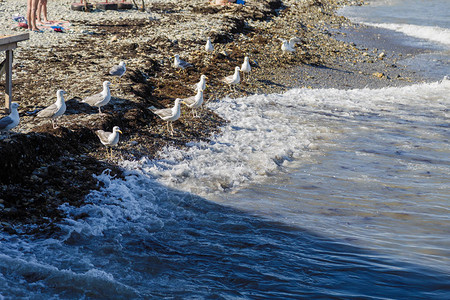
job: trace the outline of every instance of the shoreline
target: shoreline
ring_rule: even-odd
[[[209,77],[205,98],[209,101],[217,101],[226,96],[236,97],[254,94],[280,93],[292,88],[376,88],[407,85],[427,80],[397,64],[401,52],[376,49],[338,40],[334,38],[353,28],[360,27],[334,14],[335,8],[351,1],[312,0],[299,3],[291,1],[266,0],[246,6],[234,5],[225,7],[205,6],[203,1],[184,1],[151,1],[147,8],[148,14],[135,11],[127,12],[70,12],[66,16],[81,15],[77,20],[68,19],[74,32],[60,33],[51,32],[33,33],[27,48],[20,44],[14,62],[13,92],[20,105],[21,123],[9,140],[0,139],[0,165],[3,171],[0,177],[0,228],[10,233],[49,233],[56,229],[55,223],[64,217],[58,208],[63,203],[82,205],[87,194],[92,190],[100,188],[92,175],[102,173],[106,168],[119,178],[122,173],[117,160],[105,160],[105,151],[93,131],[97,129],[111,130],[114,125],[119,125],[124,133],[115,152],[119,159],[157,158],[160,150],[167,146],[184,147],[189,141],[208,140],[211,135],[220,132],[224,120],[208,109],[203,110],[200,118],[192,118],[185,113],[174,125],[176,132],[172,138],[166,130],[166,124],[146,109],[152,105],[160,108],[171,106],[175,98],[185,98],[194,94],[191,87],[203,73]],[[104,74],[121,59],[127,61],[127,73],[112,90],[113,99],[104,109],[106,116],[99,116],[93,108],[79,102],[84,97],[99,90],[102,81],[110,79]],[[54,93],[60,87],[68,92],[66,113],[61,119],[61,127],[54,130],[48,121],[39,121],[34,117],[37,111],[54,102]],[[235,66],[242,64],[244,55],[249,55],[254,70],[250,79],[239,86],[239,92],[232,93],[219,81],[222,77],[230,75]],[[297,35],[303,40],[296,55],[282,57],[278,37],[287,38]],[[176,72],[170,65],[174,53],[194,64],[194,68]],[[202,50],[206,35],[211,35],[216,49],[213,55],[207,56]],[[38,35],[51,39],[57,34],[58,44],[44,45]],[[49,2],[53,5],[68,5],[69,1],[62,0]],[[207,26],[212,20],[217,20],[212,28]]]

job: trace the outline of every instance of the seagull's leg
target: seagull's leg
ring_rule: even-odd
[[[99,114],[102,114],[100,105],[99,108]]]
[[[170,133],[170,127],[169,123],[171,122],[167,121],[167,129]]]

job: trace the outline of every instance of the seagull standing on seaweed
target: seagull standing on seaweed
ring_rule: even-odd
[[[194,85],[194,90],[196,91],[200,90],[204,91],[206,88],[206,80],[208,77],[204,75],[201,75],[200,77],[200,81]]]
[[[103,106],[104,106],[109,103],[109,102],[111,98],[110,90],[109,86],[112,84],[108,81],[104,81],[103,84],[103,88],[102,92],[87,97],[81,102],[85,103],[89,104],[89,105],[98,107],[100,115],[101,113],[102,115],[101,108]]]
[[[63,95],[67,93],[64,90],[60,89],[56,91],[57,98],[56,102],[47,107],[39,112],[36,117],[43,118],[47,118],[51,119],[52,124],[53,128],[54,129],[58,128],[57,123],[57,118],[61,116],[65,113],[66,109],[66,106]]]
[[[108,146],[111,150],[110,158],[112,158],[112,147],[118,144],[119,140],[119,133],[122,134],[122,132],[118,126],[114,126],[112,132],[107,132],[102,130],[98,130],[94,133],[99,137],[101,143],[106,146],[108,153]]]
[[[196,95],[194,96],[189,97],[182,100],[182,103],[186,105],[190,108],[192,109],[192,115],[195,116],[193,115],[197,116],[197,111],[196,109],[201,107],[203,103],[203,90],[199,89]]]
[[[222,79],[223,82],[227,84],[231,87],[232,86],[234,90],[235,88],[235,86],[240,83],[240,76],[239,71],[240,73],[240,69],[237,65],[237,67],[235,67],[235,71],[233,75],[228,76]]]
[[[209,53],[212,53],[214,51],[214,47],[209,37],[208,36],[207,41],[205,45],[205,51]]]
[[[17,103],[13,102],[11,105],[11,111],[9,115],[0,119],[0,132],[6,132],[8,137],[10,136],[10,132],[9,131],[18,125],[20,121],[18,110],[19,105]]]
[[[174,63],[173,65],[175,68],[184,69],[191,67],[193,67],[193,65],[181,59],[180,58],[178,54],[177,53],[174,57]]]
[[[109,74],[112,76],[118,77],[120,79],[125,74],[126,70],[126,66],[124,61],[121,61],[119,64],[114,66],[110,69]]]
[[[251,67],[249,63],[249,59],[248,56],[245,56],[244,61],[240,69],[243,74],[243,80],[245,80],[245,73],[246,73],[250,74],[251,70]]]
[[[280,39],[282,43],[281,50],[285,53],[291,52],[291,53],[296,51],[295,46],[296,44],[301,42],[301,39],[297,38],[298,37],[294,37],[290,39],[289,42],[287,40],[283,39],[280,38],[279,41]]]
[[[157,115],[163,120],[167,121],[167,127],[173,137],[173,127],[172,122],[177,121],[181,114],[180,105],[181,99],[177,98],[175,101],[175,106],[174,104],[173,108],[158,109],[153,106],[152,106],[147,109],[150,109],[153,113]]]

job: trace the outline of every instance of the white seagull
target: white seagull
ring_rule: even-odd
[[[19,114],[17,108],[18,110],[19,105],[17,103],[13,102],[11,105],[11,111],[9,115],[0,119],[0,132],[6,132],[9,138],[10,134],[9,131],[13,128],[17,126],[19,124],[20,120]]]
[[[174,62],[173,66],[176,68],[184,69],[187,68],[194,66],[193,65],[181,59],[180,59],[178,54],[177,53],[174,57]]]
[[[206,88],[206,80],[208,77],[204,75],[201,75],[200,77],[200,81],[194,85],[194,90],[196,90],[196,91],[200,89],[200,90],[204,91]]]
[[[122,60],[119,64],[112,67],[109,72],[110,75],[113,76],[119,77],[119,79],[125,74],[126,70],[125,62],[123,61]]]
[[[67,93],[64,90],[60,89],[56,91],[57,98],[56,102],[47,107],[39,112],[36,116],[42,118],[47,118],[51,119],[52,124],[53,128],[54,129],[58,127],[56,122],[58,117],[62,116],[65,112],[66,110],[66,106],[63,95]]]
[[[230,87],[233,86],[233,89],[238,83],[239,85],[240,79],[240,75],[239,73],[240,69],[239,67],[235,67],[235,71],[233,75],[228,76],[222,79],[222,81],[230,86]]]
[[[182,103],[193,109],[193,115],[195,111],[195,116],[197,116],[196,111],[197,108],[200,108],[203,103],[204,99],[203,98],[203,90],[199,89],[196,95],[194,96],[189,97],[182,100]]]
[[[108,81],[104,81],[103,84],[103,88],[102,92],[87,97],[81,102],[85,103],[89,104],[89,105],[98,107],[100,115],[102,113],[101,111],[101,107],[109,103],[111,96],[109,86],[112,84]]]
[[[118,126],[114,126],[113,128],[113,132],[106,132],[102,130],[98,130],[94,133],[99,137],[101,143],[107,147],[107,152],[109,146],[111,149],[111,159],[112,157],[112,146],[114,146],[118,144],[119,140],[119,133],[122,134],[122,132]]]
[[[214,51],[214,47],[212,43],[211,42],[210,38],[208,36],[207,41],[205,45],[205,51],[208,52],[212,52]]]
[[[171,135],[173,135],[173,127],[172,122],[177,121],[181,114],[180,105],[181,99],[177,98],[175,101],[175,104],[173,108],[158,109],[153,106],[148,108],[157,115],[163,120],[167,121],[168,130],[170,131]]]
[[[296,37],[289,39],[289,43],[288,41],[284,39],[280,39],[282,42],[281,50],[285,53],[288,52],[294,52],[296,51],[295,47],[296,43],[298,43],[302,41],[298,38]]]
[[[240,69],[243,73],[243,80],[244,78],[244,74],[246,73],[250,73],[251,71],[251,67],[249,63],[249,59],[248,56],[245,56],[244,61]]]

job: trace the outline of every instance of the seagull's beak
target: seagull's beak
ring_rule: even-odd
[[[116,131],[119,132],[121,134],[123,134],[121,130]]]

